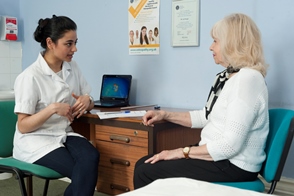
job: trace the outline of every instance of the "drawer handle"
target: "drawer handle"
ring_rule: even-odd
[[[127,187],[123,186],[114,184],[110,184],[110,188],[113,189],[115,189],[126,192],[129,192],[131,190]]]
[[[110,140],[115,140],[122,141],[128,143],[130,142],[130,139],[127,137],[114,135],[110,135]]]
[[[128,166],[130,166],[130,162],[126,160],[119,159],[113,158],[110,159],[111,164],[118,164]]]

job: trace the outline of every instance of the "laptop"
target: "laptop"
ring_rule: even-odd
[[[104,74],[102,78],[101,90],[100,95],[100,99],[93,102],[96,107],[122,107],[129,106],[129,101],[130,91],[131,87],[132,75],[114,75]]]

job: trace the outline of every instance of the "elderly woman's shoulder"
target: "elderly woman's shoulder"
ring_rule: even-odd
[[[258,78],[264,80],[264,78],[262,74],[257,70],[250,68],[246,67],[248,68],[243,68],[238,72],[241,74],[237,74],[243,79],[246,80],[250,80],[254,79],[256,80]]]
[[[251,74],[255,75],[262,74],[257,70],[249,67],[245,67],[245,68],[240,69],[240,72],[244,74],[246,74],[253,75]]]

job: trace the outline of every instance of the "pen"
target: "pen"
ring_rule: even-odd
[[[103,113],[106,115],[111,114],[117,114],[126,113],[130,113],[130,110],[123,110],[125,111],[111,112],[107,112]]]

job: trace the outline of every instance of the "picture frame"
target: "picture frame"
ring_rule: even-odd
[[[172,0],[172,46],[174,47],[187,46],[199,46],[199,28],[200,28],[199,24],[200,0]]]

